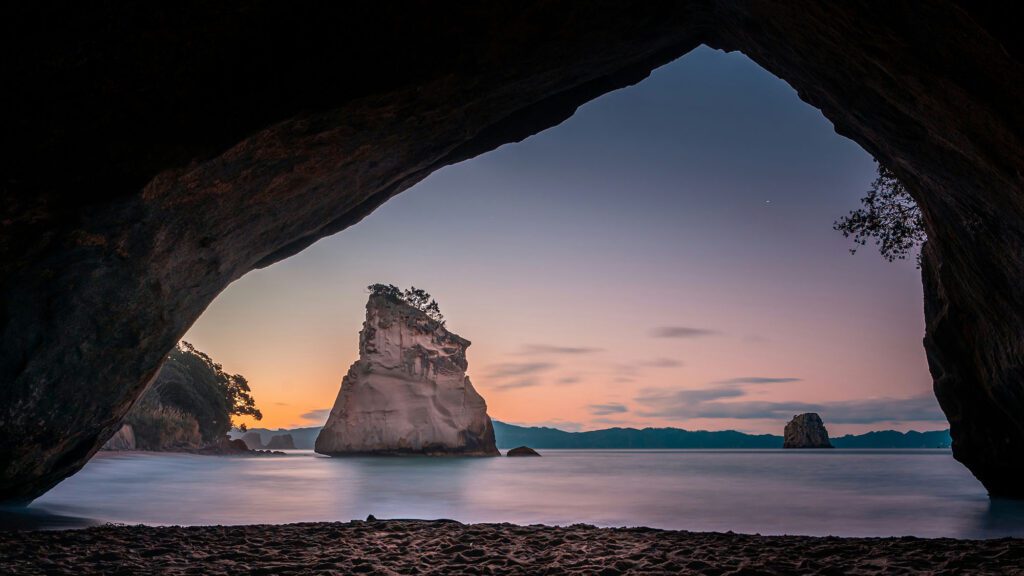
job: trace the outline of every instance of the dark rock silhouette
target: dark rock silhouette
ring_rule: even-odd
[[[290,434],[281,434],[271,437],[265,448],[271,450],[278,450],[295,449],[296,447],[292,437]]]
[[[795,416],[785,427],[783,448],[834,448],[829,440],[827,431],[819,415],[815,413],[806,413]]]
[[[263,437],[270,437],[285,433],[291,436],[296,449],[306,449],[313,450],[316,437],[319,433],[322,427],[317,426],[315,427],[307,427],[287,429],[248,428],[248,432],[257,432]],[[243,433],[235,429],[230,432],[231,437],[236,438],[241,438]]]
[[[359,221],[388,199],[440,168],[539,132],[568,118],[585,101],[644,78],[653,69],[703,44],[740,51],[788,83],[848,136],[896,173],[923,210],[929,239],[924,258],[928,358],[939,403],[950,419],[954,454],[997,496],[1024,496],[1024,181],[1024,41],[1019,33],[1020,9],[1016,4],[941,0],[910,6],[815,1],[539,2],[489,3],[485,8],[425,3],[264,3],[243,1],[231,4],[177,2],[152,11],[121,3],[16,3],[4,18],[6,149],[0,218],[0,429],[0,500],[28,502],[77,470],[116,432],[128,408],[157,371],[165,355],[220,291],[250,270],[265,267]]]
[[[507,451],[506,456],[509,457],[540,457],[541,455],[531,448],[526,446],[518,446],[520,447],[513,448]]]
[[[245,433],[240,440],[242,442],[251,450],[258,450],[266,448],[263,444],[261,436],[258,432],[249,431]]]

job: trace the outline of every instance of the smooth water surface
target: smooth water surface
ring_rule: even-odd
[[[224,524],[344,521],[374,515],[379,518],[450,518],[465,522],[498,522],[559,524],[588,523],[603,526],[642,526],[700,531],[732,531],[745,533],[862,536],[914,535],[983,538],[1024,534],[1024,502],[990,502],[980,484],[945,450],[772,450],[586,451],[544,450],[541,458],[330,458],[299,450],[283,457],[242,458],[150,453],[102,453],[81,471],[35,502],[28,512],[58,520],[55,524],[79,521],[157,524]]]

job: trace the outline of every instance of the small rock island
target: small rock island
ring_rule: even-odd
[[[435,455],[498,456],[492,423],[484,400],[476,391],[466,374],[469,341],[447,330],[436,303],[427,293],[413,288],[404,292],[393,286],[372,285],[359,342],[360,356],[343,379],[339,394],[326,424],[317,437],[314,448],[317,453],[333,456],[378,454],[383,455]]]
[[[816,413],[806,413],[795,416],[785,427],[783,448],[832,448],[827,431],[820,416]]]
[[[506,456],[509,457],[540,457],[541,455],[533,449],[527,446],[521,446],[508,450]]]

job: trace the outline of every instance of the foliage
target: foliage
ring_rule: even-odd
[[[173,448],[194,448],[203,444],[197,420],[192,416],[172,407],[166,407],[150,399],[144,401],[133,408],[126,420],[132,427],[137,448],[143,450],[163,450]]]
[[[136,429],[136,422],[145,426],[168,426],[165,437],[174,437],[174,430],[180,427],[177,421],[177,414],[196,422],[201,443],[211,443],[225,436],[232,426],[231,416],[248,415],[259,421],[263,416],[255,404],[248,382],[242,375],[225,373],[222,366],[187,342],[181,342],[169,355],[161,371],[128,416],[128,421]],[[149,449],[163,449],[174,445],[163,445]],[[160,434],[153,432],[154,437]]]
[[[878,176],[873,182],[865,197],[861,199],[862,207],[841,218],[834,223],[833,228],[849,238],[858,246],[865,246],[869,239],[873,239],[883,257],[890,262],[900,259],[904,259],[927,239],[922,213],[916,202],[903,185],[890,170],[878,162],[877,167]],[[850,254],[855,254],[858,248],[850,248]],[[920,267],[920,254],[916,259]]]
[[[430,318],[443,326],[445,321],[438,304],[425,290],[418,289],[413,286],[404,291],[393,285],[377,284],[367,286],[372,296],[380,296],[394,302],[405,303],[422,311]]]

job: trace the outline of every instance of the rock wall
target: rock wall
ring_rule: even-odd
[[[785,427],[783,448],[791,449],[810,448],[832,448],[827,431],[818,413],[806,413],[795,416]]]
[[[221,290],[248,271],[272,264],[356,223],[385,201],[436,170],[558,124],[589,99],[642,79],[654,68],[702,44],[743,52],[788,83],[848,136],[895,171],[923,208],[931,246],[928,354],[940,403],[950,418],[955,453],[996,495],[1023,497],[1024,382],[1024,142],[1024,55],[1019,4],[940,0],[924,3],[819,2],[815,0],[653,0],[649,2],[534,0],[490,4],[333,2],[294,4],[241,1],[229,3],[11,3],[2,22],[5,148],[0,208],[0,435],[0,500],[27,502],[74,472],[108,439],[175,343]]]
[[[316,440],[315,449],[317,453],[332,455],[370,454],[406,454],[499,456],[495,443],[493,426],[487,414],[485,401],[475,390],[465,373],[467,368],[466,350],[470,343],[408,304],[373,294],[367,303],[365,320],[359,342],[359,358],[344,377],[338,397],[327,421]]]

